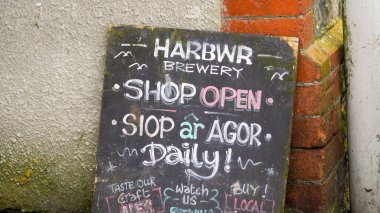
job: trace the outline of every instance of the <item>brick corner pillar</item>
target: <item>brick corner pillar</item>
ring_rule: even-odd
[[[343,35],[342,22],[338,15],[320,18],[320,14],[330,14],[334,13],[328,8],[320,8],[318,1],[306,0],[223,0],[222,15],[222,31],[231,32],[298,37],[300,42],[299,58],[296,95],[293,122],[292,137],[286,203],[287,208],[293,209],[299,212],[340,212],[343,198],[344,176],[343,162],[344,150],[341,126],[341,67],[343,56]]]

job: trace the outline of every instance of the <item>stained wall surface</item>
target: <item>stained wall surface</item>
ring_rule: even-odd
[[[350,163],[350,180],[351,212],[361,212],[376,213],[380,212],[380,105],[380,98],[379,94],[380,86],[380,77],[379,73],[380,65],[380,24],[379,20],[380,14],[380,2],[376,0],[371,0],[363,1],[359,3],[354,0],[346,0],[345,5],[346,27],[346,64],[348,71],[349,83],[348,106],[349,159]]]
[[[48,210],[52,212],[90,212],[95,166],[95,154],[97,143],[106,42],[106,35],[109,24],[145,25],[208,30],[220,30],[220,0],[147,0],[73,1],[67,0],[57,1],[53,0],[25,1],[0,1],[0,148],[0,210],[7,208],[17,208],[29,210]]]
[[[312,11],[313,9],[314,23],[314,33],[316,37],[321,37],[331,26],[332,20],[339,18],[341,16],[341,12],[342,0],[313,0],[313,6]]]

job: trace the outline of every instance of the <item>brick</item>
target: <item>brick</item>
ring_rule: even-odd
[[[313,41],[313,16],[311,12],[309,12],[304,16],[296,18],[259,18],[244,20],[240,19],[236,19],[226,20],[223,22],[222,31],[227,32],[247,33],[254,34],[264,34],[268,35],[281,36],[296,37],[300,38],[300,48],[304,48],[308,45]]]
[[[330,54],[331,68],[334,69],[339,66],[342,62],[342,61],[344,54],[344,49],[342,45],[341,47],[337,49],[331,53]]]
[[[343,57],[343,36],[342,21],[340,20],[321,38],[317,40],[310,46],[299,55],[299,62],[297,78],[297,82],[312,82],[319,81],[329,74],[330,71],[333,70],[340,64]]]
[[[286,193],[286,205],[289,207],[298,209],[304,212],[313,213],[330,213],[331,208],[339,195],[339,182],[340,180],[337,176],[336,170],[323,182],[321,184],[305,183],[288,183]]]
[[[339,96],[333,105],[326,113],[319,117],[306,117],[298,116],[293,118],[292,138],[291,145],[292,148],[315,148],[324,147],[331,138],[336,133],[340,130],[340,109]]]
[[[328,75],[331,69],[330,66],[330,59],[327,55],[324,59],[318,62],[315,61],[308,56],[304,53],[300,53],[299,56],[299,60],[297,74],[297,82],[304,82],[308,83],[322,80],[322,79]]]
[[[306,13],[312,6],[312,0],[280,0],[282,1],[276,0],[224,0],[223,5],[223,15],[226,16],[293,16],[302,15]]]
[[[343,58],[344,51],[343,50],[343,25],[341,20],[340,20],[335,23],[334,27],[331,28],[322,39],[318,41],[323,50],[331,59],[331,65],[332,69],[333,69],[338,66]]]
[[[320,181],[324,180],[328,176],[339,161],[343,155],[343,144],[341,134],[339,131],[330,141],[325,147],[316,149],[291,149],[290,156],[289,170],[288,177],[290,181]]]
[[[336,71],[330,73],[327,77],[317,84],[297,86],[296,91],[295,100],[295,104],[294,113],[297,115],[320,115],[327,111],[329,107],[336,98],[340,96],[340,73],[339,69],[334,70]]]

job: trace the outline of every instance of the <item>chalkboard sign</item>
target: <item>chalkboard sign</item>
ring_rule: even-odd
[[[283,211],[295,86],[298,42],[296,38],[273,37],[268,36],[143,27],[116,26],[109,29],[99,141],[97,156],[97,168],[93,206],[93,212],[112,213],[168,212],[172,213],[247,212],[267,213]]]

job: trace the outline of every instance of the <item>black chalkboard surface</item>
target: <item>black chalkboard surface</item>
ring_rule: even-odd
[[[109,213],[166,212],[176,213],[243,212],[271,213],[283,211],[296,74],[298,40],[294,38],[157,28],[145,27],[118,26],[110,28],[108,42],[99,141],[97,156],[97,168],[93,206],[93,212]]]

